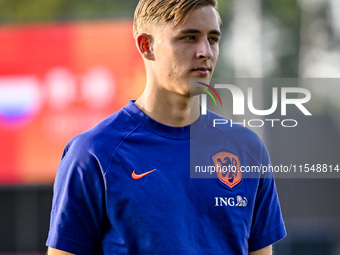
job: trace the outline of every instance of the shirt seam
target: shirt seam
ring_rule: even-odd
[[[109,164],[110,166],[109,162],[110,164],[112,157],[113,159],[113,156],[118,148],[124,140],[134,132],[135,132],[135,130],[141,125],[137,123],[137,126],[134,128],[123,137],[117,144],[113,149],[113,151],[111,153],[106,166],[105,169],[104,173],[102,174],[105,176],[108,170]]]
[[[251,238],[251,247],[259,248],[260,249],[265,247],[269,245],[271,245],[284,238],[286,235],[284,228],[282,225],[281,221],[280,220],[280,225],[276,227],[271,229],[271,230],[261,234],[262,235],[255,235],[255,237]],[[271,237],[271,235],[270,234],[274,232],[276,233],[280,233],[274,237],[276,238]],[[266,238],[266,237],[270,237],[271,238]],[[265,242],[262,241],[265,240]],[[254,250],[249,250],[252,251]]]
[[[91,249],[93,252],[94,248],[95,247],[88,245],[87,244],[87,243],[80,242],[72,238],[65,236],[61,236],[57,235],[55,239],[54,237],[53,240],[63,240],[62,245],[59,245],[51,240],[48,241],[47,246],[58,249],[58,247],[64,246],[62,248],[65,246],[72,247],[74,247],[75,246],[71,243],[76,244],[76,246],[82,249],[82,253],[85,250]],[[70,252],[74,252],[74,250],[70,250]],[[48,244],[52,242],[53,244]],[[76,251],[79,252],[79,250]]]

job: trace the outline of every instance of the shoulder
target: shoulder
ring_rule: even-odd
[[[107,161],[115,149],[120,143],[123,140],[136,129],[139,125],[123,108],[102,121],[92,128],[72,138],[66,146],[63,153],[62,161],[68,158],[74,161],[81,161],[86,162],[92,159],[92,161]]]

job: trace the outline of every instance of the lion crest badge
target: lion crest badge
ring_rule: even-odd
[[[212,158],[216,168],[217,175],[220,181],[228,186],[228,187],[233,188],[240,183],[242,179],[242,175],[240,163],[239,158],[235,155],[231,153],[223,151],[214,155]]]

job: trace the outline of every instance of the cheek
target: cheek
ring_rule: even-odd
[[[175,64],[178,69],[176,70],[180,70],[187,69],[190,65],[192,61],[192,59],[190,49],[187,50],[183,49],[175,53],[173,60],[174,60],[174,66]]]
[[[185,71],[186,70],[187,70],[190,65],[190,61],[189,54],[191,54],[189,49],[183,48],[177,49],[172,45],[171,44],[167,45],[163,44],[161,49],[163,50],[157,52],[157,60],[155,63],[155,67],[157,68],[158,72],[161,72],[160,76],[172,78],[173,77],[178,77],[182,76]]]
[[[216,46],[213,50],[213,54],[215,62],[216,62],[217,58],[218,60],[219,52],[219,46]]]

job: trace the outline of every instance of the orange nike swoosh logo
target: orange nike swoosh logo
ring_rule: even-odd
[[[133,179],[137,179],[136,180],[141,178],[147,175],[156,170],[157,169],[153,169],[153,170],[140,174],[136,174],[134,169],[134,171],[133,171],[131,176],[132,176]]]

